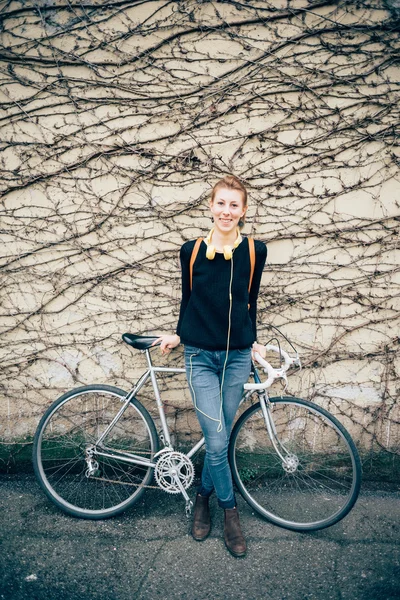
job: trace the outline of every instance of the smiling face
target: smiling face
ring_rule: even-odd
[[[222,188],[217,190],[212,201],[210,201],[210,209],[213,215],[214,226],[221,234],[225,236],[236,230],[240,219],[244,216],[248,206],[244,206],[243,195],[241,191],[234,189]]]

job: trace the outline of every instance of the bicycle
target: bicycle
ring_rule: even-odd
[[[186,512],[190,514],[192,503],[187,492],[194,479],[193,458],[204,444],[204,437],[185,454],[173,447],[157,382],[157,373],[184,373],[186,369],[154,366],[150,353],[155,337],[123,334],[123,341],[146,354],[148,368],[129,392],[106,385],[90,385],[68,391],[51,405],[41,419],[34,438],[33,459],[35,473],[42,488],[50,500],[68,514],[84,519],[102,519],[118,515],[135,504],[152,482],[154,475],[158,487],[172,494],[182,493],[186,503]],[[229,448],[229,458],[234,481],[242,496],[256,512],[278,526],[297,531],[311,531],[331,526],[347,515],[357,500],[361,482],[361,463],[355,444],[342,424],[326,410],[308,401],[287,396],[270,398],[267,390],[277,378],[286,380],[286,371],[292,366],[301,366],[298,357],[293,358],[278,346],[266,345],[267,351],[278,352],[281,358],[281,368],[276,368],[256,354],[256,359],[269,377],[262,383],[254,361],[252,368],[253,383],[245,383],[242,402],[257,399],[238,419],[232,430]],[[162,430],[158,436],[152,417],[136,396],[149,379],[152,383]]]

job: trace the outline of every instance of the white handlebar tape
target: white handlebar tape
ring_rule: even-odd
[[[268,376],[267,380],[261,383],[244,383],[244,390],[262,390],[271,386],[275,380],[282,377],[282,371],[286,372],[290,367],[293,361],[289,354],[276,346],[271,345],[267,345],[265,350],[275,352],[284,358],[284,363],[280,369],[276,369],[264,359],[260,356],[258,352],[254,353],[255,360],[261,365]]]

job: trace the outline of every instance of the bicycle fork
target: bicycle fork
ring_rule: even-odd
[[[297,470],[299,463],[298,457],[294,454],[288,451],[280,440],[272,417],[269,399],[267,393],[263,393],[258,395],[267,430],[273,446],[276,452],[281,459],[283,469],[288,473],[293,473]]]

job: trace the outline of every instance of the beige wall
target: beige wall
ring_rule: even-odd
[[[210,225],[206,200],[212,184],[226,172],[233,172],[245,180],[251,196],[245,232],[266,241],[269,251],[259,303],[259,340],[267,342],[273,335],[267,325],[279,326],[300,350],[305,368],[290,379],[290,391],[329,407],[349,427],[363,448],[399,449],[398,377],[399,373],[399,150],[395,127],[398,122],[399,70],[393,57],[399,43],[384,4],[350,3],[345,10],[332,1],[311,6],[305,1],[273,3],[223,4],[191,0],[177,3],[145,2],[137,6],[121,4],[118,10],[93,8],[71,12],[62,7],[34,9],[33,2],[14,2],[8,9],[1,40],[3,55],[0,77],[2,283],[0,313],[2,370],[0,416],[1,438],[6,441],[29,439],[45,406],[70,387],[93,382],[115,384],[127,389],[144,368],[143,356],[122,345],[123,331],[145,333],[175,330],[181,286],[177,253],[182,242],[205,233]],[[164,382],[169,415],[181,431],[197,429],[182,380]],[[182,366],[181,352],[176,352],[166,362]],[[149,389],[143,400],[151,408]]]

